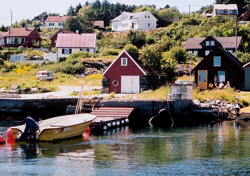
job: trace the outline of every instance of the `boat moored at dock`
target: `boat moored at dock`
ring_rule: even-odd
[[[28,116],[25,120],[24,119],[25,123],[26,124],[17,126],[10,127],[12,135],[15,140],[30,140],[49,141],[53,141],[65,139],[74,137],[82,135],[86,130],[87,128],[96,117],[95,115],[87,114],[88,113],[84,113],[82,114],[65,115],[51,118],[38,122],[31,117]]]

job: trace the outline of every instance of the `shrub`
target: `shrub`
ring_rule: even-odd
[[[67,57],[59,57],[59,58],[58,62],[62,62],[66,61]]]
[[[137,52],[138,54],[138,50],[139,51],[137,47],[132,44],[128,44],[124,46],[124,49],[129,52]]]
[[[89,52],[79,51],[74,53],[73,53],[69,55],[69,57],[65,60],[80,58],[87,58],[91,57],[91,54]]]
[[[103,56],[114,55],[118,55],[119,54],[118,50],[114,49],[107,49],[105,50],[104,50],[102,54]]]
[[[2,58],[0,58],[0,66],[4,65],[4,62]]]

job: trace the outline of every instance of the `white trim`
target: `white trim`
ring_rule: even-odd
[[[104,76],[107,72],[114,64],[120,57],[123,53],[126,53],[127,55],[134,63],[140,70],[144,75],[145,77],[146,75],[146,74],[144,70],[136,63],[132,57],[128,54],[126,50],[123,50],[118,56],[109,66],[104,72],[103,75]]]
[[[121,66],[127,66],[128,65],[127,62],[127,58],[121,58]],[[122,62],[125,60],[125,63]]]

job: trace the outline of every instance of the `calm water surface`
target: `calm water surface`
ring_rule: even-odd
[[[62,141],[54,143],[42,142],[37,143],[17,142],[13,145],[9,144],[0,145],[0,164],[1,174],[8,175],[93,175],[129,175],[133,176],[140,175],[250,175],[250,123],[244,122],[238,123],[225,121],[221,123],[209,124],[190,127],[157,128],[145,127],[136,130],[126,127],[115,129],[102,134],[91,134],[88,141],[82,137]],[[16,124],[3,121],[0,124],[0,132],[4,132],[8,127]]]

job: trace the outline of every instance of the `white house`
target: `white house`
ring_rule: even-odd
[[[39,28],[44,29],[48,28],[52,29],[55,28],[62,29],[63,27],[64,22],[66,21],[69,16],[48,16],[48,17],[45,22],[45,26],[42,26]]]
[[[215,18],[215,16],[219,15],[230,18],[230,19],[235,20],[237,17],[238,13],[238,9],[237,4],[214,4],[213,8],[212,17]]]
[[[112,26],[112,30],[114,31],[118,31],[135,30],[142,30],[155,29],[157,24],[156,24],[158,20],[148,11],[143,11],[145,12],[133,13],[123,12],[122,14],[112,20],[111,19]]]
[[[56,47],[57,49],[57,58],[62,57],[67,57],[72,53],[74,53],[80,51],[85,51],[93,54],[95,53],[97,49],[96,34],[92,33],[88,33],[76,34],[67,33],[63,34],[59,33],[57,39]]]

